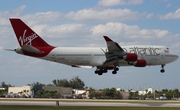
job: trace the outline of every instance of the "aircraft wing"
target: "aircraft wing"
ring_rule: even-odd
[[[103,50],[105,54],[106,59],[102,66],[96,69],[95,73],[99,74],[100,75],[101,75],[106,72],[107,72],[107,68],[113,66],[114,71],[111,73],[116,74],[119,69],[119,68],[116,67],[119,66],[119,60],[123,60],[127,61],[129,59],[129,55],[130,57],[133,56],[132,58],[135,58],[136,58],[137,61],[137,56],[136,54],[135,57],[134,56],[135,55],[129,54],[128,54],[118,45],[119,44],[115,42],[108,37],[107,36],[103,36],[106,42],[108,51],[107,52]]]
[[[107,44],[107,46],[108,52],[105,52],[106,60],[103,65],[103,67],[111,65],[115,65],[118,66],[118,60],[120,60],[124,58],[122,57],[126,55],[126,52],[118,45],[119,44],[115,42],[108,37],[107,36],[103,36]]]
[[[118,45],[119,44],[113,41],[108,37],[107,36],[103,36],[107,44],[108,51],[111,52],[124,52],[124,50]]]

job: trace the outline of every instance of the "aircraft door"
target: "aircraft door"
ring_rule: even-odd
[[[56,61],[56,54],[53,52],[51,55],[52,62],[53,61],[57,62]]]

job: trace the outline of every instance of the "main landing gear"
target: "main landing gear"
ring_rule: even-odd
[[[161,68],[160,72],[163,73],[165,72],[164,66],[166,65],[164,64],[162,64],[161,66],[162,70]]]
[[[102,75],[103,73],[107,73],[107,70],[106,70],[102,68],[98,68],[95,70],[95,74]]]
[[[102,68],[104,67],[97,67],[96,71],[95,69],[95,74],[102,75],[103,73],[107,73],[108,71],[109,70]],[[116,66],[112,72],[112,74],[117,74],[117,71],[120,69],[117,67]]]
[[[116,66],[112,72],[112,74],[117,74],[117,71],[120,69],[118,68]]]

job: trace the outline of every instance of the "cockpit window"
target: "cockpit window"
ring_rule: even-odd
[[[168,50],[169,50],[169,48],[165,48]]]

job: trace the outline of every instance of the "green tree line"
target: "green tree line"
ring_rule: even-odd
[[[77,76],[72,78],[68,81],[67,79],[56,79],[52,80],[52,84],[43,84],[39,82],[34,82],[30,84],[28,84],[26,85],[33,86],[39,85],[44,86],[50,86],[65,87],[72,87],[74,89],[84,89],[85,85],[84,81],[83,81]]]
[[[83,81],[77,76],[75,77],[74,77],[68,81],[67,79],[55,79],[52,81],[54,86],[65,87],[72,87],[74,89],[84,89],[85,83],[84,85],[84,81]]]
[[[89,93],[89,98],[92,99],[96,98],[97,99],[122,99],[122,95],[121,95],[120,91],[117,91],[116,88],[104,88],[106,89],[98,90],[98,91],[94,89],[91,89]]]

